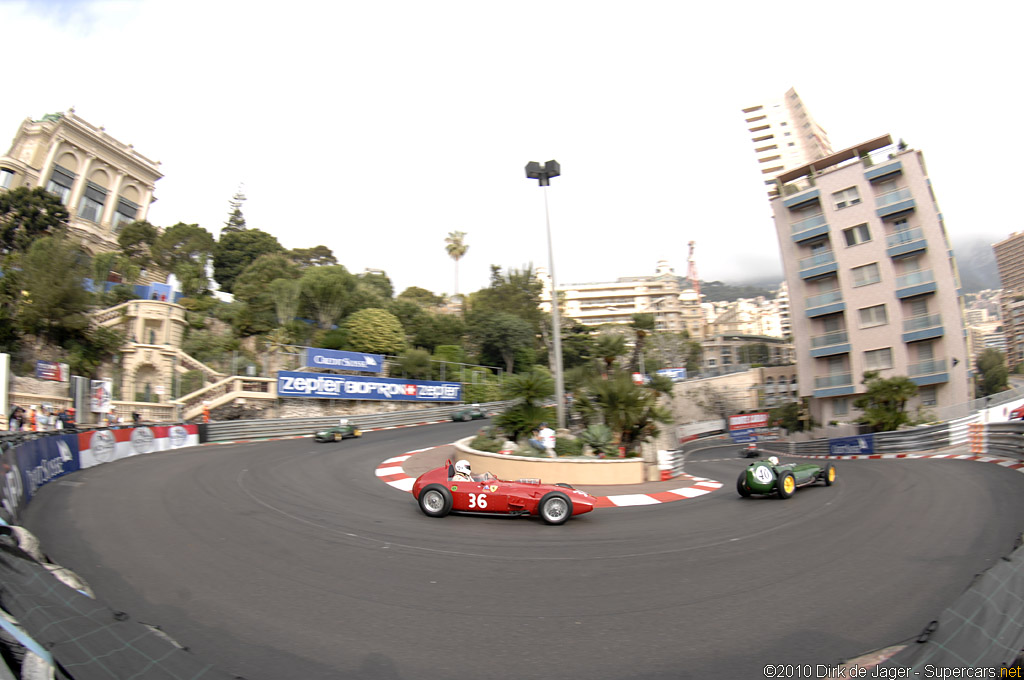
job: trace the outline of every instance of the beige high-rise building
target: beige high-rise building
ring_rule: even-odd
[[[878,371],[882,378],[906,376],[918,386],[919,394],[907,406],[912,410],[920,406],[933,413],[969,401],[969,358],[965,335],[956,265],[921,152],[894,144],[889,134],[778,175],[778,195],[771,200],[790,299],[792,333],[796,347],[799,396],[809,398],[812,417],[819,422],[854,420],[854,398],[866,390],[861,381],[865,371]]]
[[[154,194],[155,183],[162,177],[158,163],[145,157],[129,145],[116,140],[101,127],[96,127],[80,118],[71,109],[63,113],[45,115],[39,120],[26,119],[21,125],[7,154],[0,157],[0,190],[12,190],[18,187],[42,187],[58,196],[69,212],[69,228],[72,235],[80,239],[84,248],[92,254],[118,249],[117,235],[126,223],[146,219]]]
[[[1006,239],[993,245],[998,270],[1003,291],[1000,297],[1007,364],[1011,370],[1024,361],[1024,304],[1021,303],[1024,298],[1024,233],[1014,233]]]
[[[771,197],[775,191],[775,177],[781,173],[810,163],[832,154],[832,149],[826,131],[810,115],[796,91],[791,88],[782,97],[770,99],[742,110],[763,178]]]

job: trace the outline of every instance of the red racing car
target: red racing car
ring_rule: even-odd
[[[469,480],[456,477],[456,466],[449,460],[442,466],[423,474],[416,479],[412,492],[424,514],[431,517],[443,517],[453,511],[497,515],[521,516],[525,515],[540,516],[547,524],[561,525],[572,516],[593,511],[596,498],[567,484],[543,484],[538,480],[504,481],[489,473],[471,475]]]

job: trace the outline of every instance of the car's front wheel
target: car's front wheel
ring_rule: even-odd
[[[795,477],[791,471],[785,471],[779,475],[777,482],[777,493],[781,499],[787,499],[791,497],[795,491],[796,487]]]
[[[418,501],[421,509],[423,513],[430,517],[444,517],[451,511],[452,505],[452,497],[450,492],[444,487],[440,485],[434,484],[428,486],[421,491]]]
[[[564,493],[553,491],[545,495],[538,504],[538,513],[545,522],[550,525],[560,525],[566,522],[572,514],[572,502]]]
[[[834,464],[830,462],[826,466],[823,476],[824,480],[826,486],[830,486],[834,484],[836,479],[836,472]]]

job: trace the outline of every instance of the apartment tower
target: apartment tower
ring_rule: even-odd
[[[796,347],[799,396],[808,398],[812,417],[820,423],[854,420],[853,400],[866,390],[861,380],[865,371],[876,371],[884,378],[906,375],[920,390],[907,406],[913,411],[919,406],[931,412],[969,401],[969,360],[963,324],[958,272],[921,152],[896,144],[885,135],[776,175],[777,194],[771,201],[790,300],[792,333]]]
[[[1010,370],[1024,362],[1024,233],[1014,233],[1006,239],[993,245],[997,265],[1003,290],[1000,298],[1007,363]]]
[[[791,88],[780,98],[771,99],[742,110],[754,148],[758,164],[771,197],[775,191],[775,177],[782,172],[806,165],[831,154],[832,150],[826,131],[817,123],[804,106],[798,94]]]

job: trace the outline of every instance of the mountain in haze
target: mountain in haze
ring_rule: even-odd
[[[974,293],[987,289],[999,289],[1001,285],[997,267],[991,237],[971,237],[957,240],[953,242],[953,247],[964,293]]]

